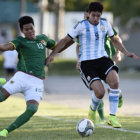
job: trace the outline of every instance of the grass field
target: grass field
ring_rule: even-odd
[[[78,121],[83,118],[86,118],[88,110],[79,109],[71,108],[64,107],[52,104],[48,104],[45,102],[41,102],[38,112],[35,115],[30,121],[18,129],[9,134],[7,138],[4,138],[0,137],[0,140],[53,140],[113,140],[140,140],[140,117],[134,117],[119,115],[119,119],[124,128],[120,129],[111,129],[106,125],[107,128],[103,128],[100,126],[95,127],[95,132],[92,136],[84,138],[77,134],[75,128]],[[23,99],[19,98],[12,97],[7,100],[7,101],[0,104],[0,130],[6,127],[19,115],[24,111],[25,107],[25,103]]]

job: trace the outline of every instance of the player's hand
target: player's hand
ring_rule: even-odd
[[[54,56],[50,55],[51,56],[47,57],[46,62],[46,66],[48,67],[50,63],[54,60]]]
[[[118,50],[114,56],[114,58],[113,58],[116,63],[120,62],[122,60],[121,55],[119,51]]]
[[[80,64],[81,63],[77,62],[76,67],[77,70],[81,69],[80,68]]]
[[[138,60],[140,59],[140,57],[139,57],[134,53],[129,52],[127,55],[127,57],[130,57],[135,59]]]

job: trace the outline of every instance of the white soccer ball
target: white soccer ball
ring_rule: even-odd
[[[88,136],[92,135],[95,130],[95,128],[93,122],[90,120],[85,118],[85,119],[80,120],[77,124],[76,129],[76,130],[80,135],[84,137],[88,137]]]

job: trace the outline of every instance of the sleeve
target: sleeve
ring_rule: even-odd
[[[9,43],[13,45],[16,50],[18,50],[18,49],[21,45],[20,44],[19,37],[17,37],[17,38],[9,42]]]
[[[56,42],[54,40],[50,39],[49,39],[46,47],[49,49],[53,50],[55,48],[56,44]]]
[[[80,35],[81,31],[81,26],[82,28],[81,22],[78,22],[74,27],[73,29],[68,32],[68,35],[73,39]]]
[[[107,33],[109,37],[110,37],[114,36],[114,32],[110,23],[107,21]]]
[[[45,37],[46,43],[47,41],[46,48],[53,50],[53,49],[56,45],[56,42],[53,40],[49,38],[45,35],[44,34]]]

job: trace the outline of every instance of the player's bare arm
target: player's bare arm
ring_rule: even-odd
[[[80,64],[78,54],[79,56],[79,44],[77,44],[76,47],[76,52],[77,60],[76,69],[79,70],[80,68]]]
[[[66,37],[60,40],[54,49],[48,57],[46,61],[46,65],[48,66],[51,62],[52,61],[53,61],[55,55],[59,52],[67,48],[71,45],[72,39],[71,37],[67,35]]]
[[[119,50],[128,57],[131,57],[135,59],[140,59],[139,57],[135,55],[136,54],[128,51],[127,51],[123,44],[121,43],[118,37],[114,36],[110,38],[112,39],[111,40],[115,48]]]
[[[74,43],[74,41],[72,39],[69,43],[68,42],[66,46],[65,44],[65,47],[61,50],[58,52],[60,53],[66,49]]]
[[[116,52],[113,58],[116,63],[120,62],[122,60],[121,56],[121,52],[117,49],[116,48]]]
[[[0,51],[3,51],[14,50],[14,46],[12,44],[8,43],[6,44],[0,44]]]

